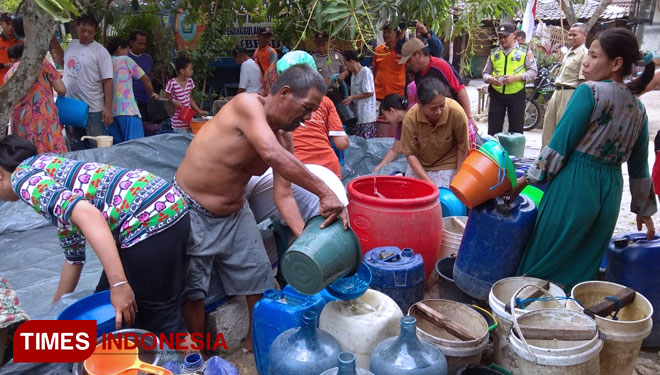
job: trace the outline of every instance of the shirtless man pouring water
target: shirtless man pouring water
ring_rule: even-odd
[[[218,265],[223,286],[228,295],[245,295],[247,300],[251,328],[253,307],[261,297],[264,290],[273,287],[272,270],[252,213],[244,198],[246,186],[251,177],[261,175],[270,166],[274,169],[274,191],[290,189],[289,180],[320,197],[320,214],[326,217],[323,228],[339,217],[347,230],[348,224],[346,211],[330,188],[303,166],[290,151],[292,147],[291,133],[316,110],[326,92],[325,82],[318,72],[305,65],[294,65],[280,75],[269,96],[264,97],[254,94],[240,94],[223,107],[221,111],[200,130],[188,148],[185,156],[177,171],[174,182],[191,207],[191,242],[188,247],[189,263],[186,273],[186,283],[183,294],[184,299],[183,314],[190,333],[204,332],[204,298],[208,290],[210,276],[214,262]],[[281,199],[278,208],[282,215],[300,215],[291,194],[279,194],[291,199]],[[243,345],[248,350],[252,349],[251,329]]]

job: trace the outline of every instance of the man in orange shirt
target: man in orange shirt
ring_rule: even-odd
[[[382,101],[387,95],[392,94],[404,95],[405,83],[405,66],[398,64],[401,56],[396,50],[396,43],[403,37],[403,33],[398,29],[393,31],[390,25],[386,24],[382,30],[383,34],[384,43],[376,47],[373,59],[373,66],[372,68],[374,76],[375,91],[377,100]]]
[[[3,13],[0,17],[0,25],[2,32],[0,35],[0,87],[4,84],[5,75],[9,68],[13,65],[8,57],[7,53],[9,48],[14,45],[24,43],[15,37],[12,19],[8,13]]]
[[[317,164],[325,167],[331,170],[341,179],[341,172],[338,158],[331,146],[330,138],[338,149],[342,151],[348,148],[350,141],[344,130],[340,118],[332,101],[329,97],[324,96],[318,109],[313,112],[310,119],[305,121],[303,126],[300,127],[292,133],[294,146],[294,156],[304,164]]]
[[[266,26],[259,29],[258,40],[258,49],[254,53],[253,58],[254,60],[260,68],[261,73],[262,77],[262,85],[263,83],[263,77],[265,72],[268,68],[273,62],[277,61],[278,57],[276,50],[270,46],[272,36],[272,32],[270,27]]]

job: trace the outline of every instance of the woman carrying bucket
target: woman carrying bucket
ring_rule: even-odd
[[[652,182],[648,170],[648,121],[644,107],[635,95],[643,91],[653,77],[654,65],[650,54],[644,55],[638,50],[638,43],[633,33],[623,27],[605,30],[592,43],[584,63],[584,75],[590,82],[583,83],[576,89],[548,146],[543,149],[534,165],[519,179],[515,190],[506,194],[514,197],[530,183],[550,182],[540,204],[533,235],[518,269],[518,273],[549,280],[562,285],[567,291],[579,282],[594,279],[617,222],[623,188],[621,164],[627,160],[632,198],[631,211],[637,214],[638,231],[645,225],[649,239],[653,238],[655,231],[651,215],[657,211]],[[623,84],[623,78],[630,75],[633,64],[645,66],[643,74],[628,84]]]
[[[163,179],[139,169],[130,170],[99,163],[87,163],[51,155],[37,155],[37,148],[29,142],[15,135],[10,135],[0,141],[0,199],[10,201],[22,200],[58,228],[59,241],[64,250],[66,260],[63,265],[54,301],[59,300],[62,295],[74,291],[80,277],[85,259],[85,246],[87,241],[98,257],[104,271],[97,289],[110,289],[110,298],[115,311],[115,325],[118,330],[124,321],[126,328],[134,323],[136,327],[158,333],[186,332],[180,309],[179,296],[183,288],[185,249],[191,226],[187,215],[188,207],[176,189]],[[27,261],[31,254],[24,254]]]
[[[466,158],[469,149],[467,116],[458,102],[445,96],[446,88],[439,80],[430,77],[422,80],[417,87],[418,103],[409,110],[404,119],[401,140],[401,152],[407,157],[408,165],[406,176],[417,178],[430,182],[439,187],[449,187],[451,180]]]

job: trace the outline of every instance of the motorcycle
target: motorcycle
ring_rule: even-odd
[[[560,67],[560,63],[555,63],[548,68],[544,67],[540,69],[538,74],[533,83],[532,82],[525,84],[526,96],[525,113],[523,129],[527,131],[537,128],[542,121],[543,117],[543,107],[539,104],[537,100],[539,97],[543,97],[545,102],[550,99],[555,90],[554,82],[555,82],[555,70]]]

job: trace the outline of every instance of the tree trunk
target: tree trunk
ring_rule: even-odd
[[[576,17],[575,12],[573,6],[573,1],[559,0],[559,5],[565,16],[567,21],[569,22],[569,25],[572,25],[578,21]]]
[[[52,37],[56,27],[56,23],[54,19],[47,14],[31,0],[26,0],[23,7],[24,13],[25,47],[21,62],[15,73],[0,89],[0,139],[4,137],[6,133],[11,111],[15,104],[25,96],[34,83],[41,70],[42,63],[48,50],[49,43]]]
[[[591,28],[597,23],[600,18],[600,17],[607,7],[611,4],[612,0],[602,0],[599,6],[595,11],[591,18],[588,20],[587,25],[587,30],[591,30]]]

